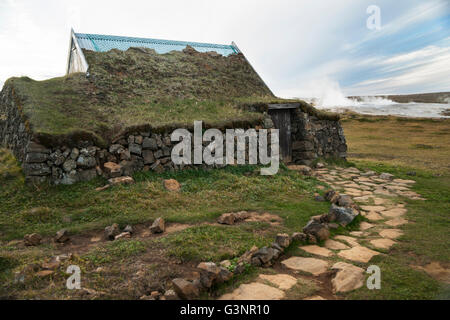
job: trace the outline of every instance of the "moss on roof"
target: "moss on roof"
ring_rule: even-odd
[[[175,51],[164,54],[157,54],[154,50],[142,48],[131,48],[126,51],[113,50],[106,52],[83,51],[90,66],[88,78],[85,74],[75,74],[43,81],[36,81],[26,77],[9,79],[5,84],[4,89],[13,88],[34,133],[45,140],[57,139],[57,144],[72,136],[94,140],[104,143],[112,140],[118,133],[145,126],[151,126],[152,128],[190,126],[194,120],[203,120],[207,126],[233,126],[233,123],[256,123],[261,121],[263,114],[250,111],[242,106],[249,105],[300,101],[279,99],[274,96],[241,54],[236,54],[225,57],[213,52],[201,53],[187,47],[183,52]],[[321,114],[311,106],[301,101],[301,107],[306,112],[320,116],[329,117],[325,114]]]

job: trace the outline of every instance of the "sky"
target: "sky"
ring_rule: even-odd
[[[339,0],[292,1],[284,0],[229,0],[225,1],[207,0],[122,1],[82,0],[0,0],[0,88],[9,77],[25,75],[37,80],[41,80],[64,75],[66,69],[71,27],[77,32],[228,44],[235,41],[246,57],[276,95],[282,97],[313,97],[330,88],[341,91],[347,95],[402,94],[428,92],[450,91],[450,0]],[[368,7],[374,5],[379,8],[380,28],[368,28],[366,20],[373,21],[373,11],[367,12]]]

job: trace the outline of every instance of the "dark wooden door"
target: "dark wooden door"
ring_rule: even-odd
[[[291,130],[291,109],[269,109],[269,113],[274,123],[276,129],[279,129],[279,136],[280,152],[282,156],[284,162],[290,162],[292,158]]]

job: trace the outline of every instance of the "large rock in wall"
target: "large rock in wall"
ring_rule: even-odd
[[[310,115],[296,108],[292,117],[291,136],[292,134],[292,161],[296,163],[310,165],[316,158],[327,158],[331,157],[338,158],[346,158],[347,146],[343,130],[339,121],[335,120],[320,119],[313,115]]]

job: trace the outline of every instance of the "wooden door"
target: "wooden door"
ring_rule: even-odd
[[[291,162],[292,158],[291,130],[291,109],[269,109],[269,114],[271,117],[273,122],[276,129],[279,129],[279,134],[280,154],[282,155],[283,161],[287,163]]]

